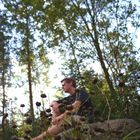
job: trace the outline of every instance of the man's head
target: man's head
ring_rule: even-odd
[[[72,91],[76,89],[76,82],[74,78],[63,78],[65,79],[61,80],[62,87],[65,92],[70,92],[68,93],[74,92]]]

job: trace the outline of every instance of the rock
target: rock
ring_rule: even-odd
[[[83,124],[77,129],[76,125],[75,127],[68,130],[64,131],[63,132],[59,134],[59,138],[60,137],[65,140],[70,139],[81,138],[78,140],[118,140],[122,139],[122,138],[135,130],[140,128],[140,126],[137,122],[132,119],[117,119],[113,120],[109,120],[102,122],[97,122],[90,124]],[[139,133],[140,133],[140,131],[139,129]],[[139,137],[140,139],[140,136]]]
[[[99,131],[96,129],[102,129],[104,131],[109,131],[113,132],[120,131],[124,131],[124,130],[129,132],[136,129],[140,127],[138,123],[132,119],[118,119],[114,120],[108,120],[103,122],[99,122],[91,124],[90,125],[91,130]]]
[[[96,138],[96,139],[100,139],[104,137],[105,139],[105,136],[107,140],[113,139],[114,136],[115,139],[114,140],[120,139],[124,137],[124,136],[137,129],[140,128],[140,126],[137,122],[132,119],[117,119],[115,120],[110,120],[103,122],[99,122],[91,124],[90,125],[90,129],[91,133],[95,133],[94,134]]]

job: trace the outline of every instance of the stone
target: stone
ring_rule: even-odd
[[[68,130],[64,131],[58,135],[60,136],[60,137],[65,140],[69,139],[73,140],[72,139],[80,138],[82,140],[119,140],[121,139],[130,133],[136,130],[138,130],[140,134],[140,124],[135,121],[136,120],[130,119],[117,119],[113,120],[107,120],[103,122],[97,122],[90,124],[83,124],[78,128],[78,132],[76,128],[77,127],[71,128]],[[140,140],[140,135],[139,138]]]

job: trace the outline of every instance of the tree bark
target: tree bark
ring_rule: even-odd
[[[79,13],[81,17],[84,22],[88,32],[89,32],[90,36],[93,41],[93,43],[97,52],[98,57],[102,68],[105,75],[105,78],[108,84],[111,94],[112,95],[116,96],[115,95],[115,91],[112,81],[111,81],[109,73],[105,65],[103,58],[102,53],[98,39],[98,33],[96,28],[96,24],[94,16],[92,16],[91,12],[91,8],[90,10],[89,5],[87,1],[86,2],[88,10],[89,15],[91,16],[90,19],[91,17],[91,21],[93,32],[93,34],[91,31],[89,27],[88,23],[82,14],[82,12],[78,6],[72,1],[74,6],[76,7],[79,12]]]
[[[30,45],[29,38],[30,40],[30,34],[29,30],[30,32],[29,25],[29,17],[27,13],[26,24],[26,37],[25,35],[26,39],[26,42],[25,42],[27,50],[27,64],[28,74],[27,72],[28,77],[29,91],[29,97],[30,105],[30,109],[32,120],[33,122],[34,120],[34,113],[33,100],[32,85],[32,75],[31,68],[32,70],[31,65],[32,67],[31,60]]]

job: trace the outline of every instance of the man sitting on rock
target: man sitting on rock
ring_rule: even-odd
[[[65,128],[63,127],[66,122],[67,118],[71,118],[70,120],[77,122],[84,118],[88,123],[92,123],[93,121],[94,116],[93,115],[93,105],[89,95],[83,90],[77,90],[76,87],[76,83],[75,79],[71,78],[66,78],[61,81],[63,91],[70,94],[69,96],[57,101],[53,101],[51,105],[52,109],[52,118],[51,127],[47,128],[49,129],[47,130],[38,136],[34,138],[31,139],[34,140],[42,140],[50,136],[54,136],[65,130]]]

